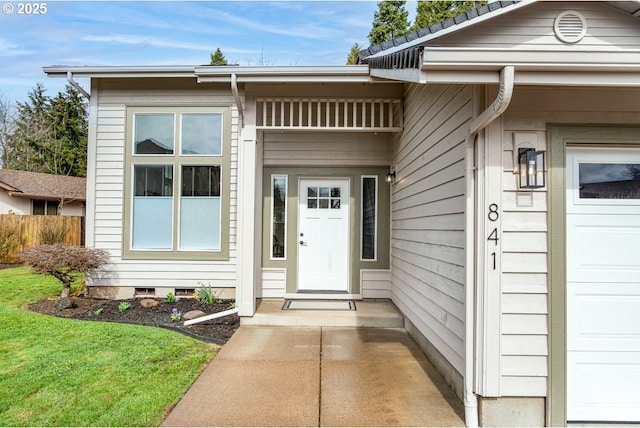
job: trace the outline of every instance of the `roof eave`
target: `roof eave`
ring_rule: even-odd
[[[274,66],[268,67],[220,66],[124,66],[120,67],[90,66],[56,66],[44,67],[44,72],[50,77],[67,77],[69,72],[76,78],[144,78],[149,77],[196,78],[198,82],[221,82],[226,83],[231,81],[231,76],[235,75],[238,83],[247,82],[360,82],[370,83],[374,82],[366,65],[353,65],[351,66]]]

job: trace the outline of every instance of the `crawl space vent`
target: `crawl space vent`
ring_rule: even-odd
[[[558,15],[554,23],[554,31],[557,38],[563,42],[568,43],[577,43],[585,36],[587,29],[587,22],[583,15],[575,11],[565,11]]]

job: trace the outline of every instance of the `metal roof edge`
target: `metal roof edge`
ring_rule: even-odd
[[[44,73],[51,77],[67,77],[69,72],[76,78],[112,78],[135,77],[182,77],[197,78],[203,81],[230,81],[231,75],[235,74],[239,81],[281,81],[307,79],[312,80],[326,78],[330,80],[361,81],[371,81],[367,65],[315,66],[212,66],[208,65],[192,66],[76,66],[54,65],[43,68]]]

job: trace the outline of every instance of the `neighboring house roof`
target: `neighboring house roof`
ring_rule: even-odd
[[[25,197],[33,199],[81,201],[86,201],[86,178],[64,176],[24,171],[0,169],[0,189],[7,191],[10,196],[19,197]]]

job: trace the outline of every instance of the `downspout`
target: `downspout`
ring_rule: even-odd
[[[495,101],[471,123],[468,136],[466,140],[465,165],[466,172],[465,177],[466,212],[465,219],[465,282],[466,286],[465,305],[465,363],[464,386],[465,423],[468,427],[478,427],[478,405],[477,398],[473,390],[474,380],[474,370],[475,296],[476,237],[475,222],[475,176],[476,172],[475,157],[475,145],[478,133],[500,116],[508,107],[512,97],[514,85],[514,66],[505,66],[500,73],[500,87]]]
[[[87,100],[90,100],[90,94],[83,88],[73,79],[73,75],[71,71],[67,71],[67,79],[70,84],[84,96],[85,96]]]
[[[239,129],[243,128],[244,124],[244,114],[242,105],[238,90],[237,81],[237,77],[235,73],[231,73],[231,90],[238,110],[239,116]]]

